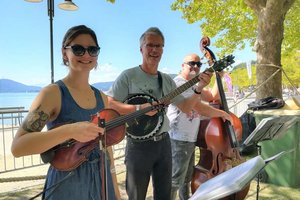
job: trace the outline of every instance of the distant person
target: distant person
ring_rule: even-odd
[[[40,154],[68,140],[73,139],[78,142],[84,143],[96,139],[100,134],[104,134],[104,129],[99,127],[98,124],[90,122],[92,116],[107,107],[107,99],[106,95],[89,84],[89,79],[90,71],[97,67],[98,55],[100,51],[96,35],[93,30],[83,25],[71,27],[67,32],[64,37],[61,47],[63,63],[68,67],[69,71],[68,75],[64,78],[43,88],[33,102],[31,106],[28,114],[24,120],[22,125],[18,130],[12,143],[11,150],[14,156],[17,157],[35,154]],[[102,199],[104,194],[101,187],[105,185],[109,200],[120,199],[120,196],[114,171],[114,163],[111,146],[108,148],[109,158],[104,158],[98,145],[87,155],[87,160],[71,171],[62,171],[55,169],[51,164],[47,174],[44,190],[43,199],[58,200],[65,200]],[[101,170],[105,168],[100,164],[103,159],[107,160],[107,182],[102,181]],[[47,131],[41,131],[47,124]]]
[[[175,200],[177,196],[178,191],[180,200],[187,200],[190,196],[190,191],[189,189],[195,163],[195,145],[197,138],[200,122],[200,115],[208,117],[222,117],[231,121],[231,117],[227,113],[222,110],[217,109],[203,103],[201,103],[199,99],[199,104],[196,104],[189,113],[182,112],[175,104],[171,104],[168,109],[167,114],[170,121],[170,127],[169,134],[171,139],[172,159],[172,187],[171,200]],[[174,78],[175,84],[179,87],[195,77],[195,75],[199,73],[201,65],[200,58],[196,53],[190,53],[184,57],[184,60],[182,64],[180,74]],[[211,102],[211,101],[220,99],[217,84],[215,83],[212,90],[204,89],[201,92],[194,88],[189,88],[182,94],[186,99],[196,94],[204,101]]]
[[[237,98],[241,99],[244,98],[245,94],[243,90],[241,90],[239,94],[239,97]]]
[[[169,200],[171,197],[171,176],[172,164],[170,140],[168,132],[169,128],[169,122],[163,111],[158,112],[152,111],[147,113],[147,116],[164,116],[160,125],[146,120],[144,124],[140,122],[136,123],[139,126],[132,128],[132,134],[127,136],[127,140],[125,160],[126,168],[126,190],[128,195],[128,199],[133,200],[145,200],[150,178],[152,176],[153,194],[154,200]],[[123,114],[127,114],[141,110],[150,106],[150,103],[139,103],[127,104],[128,100],[134,97],[144,99],[150,96],[159,99],[173,91],[177,88],[175,83],[169,75],[158,71],[158,66],[162,56],[165,43],[164,37],[161,31],[155,27],[151,27],[144,32],[140,38],[140,51],[142,55],[142,63],[135,67],[125,70],[121,74],[115,81],[108,94],[111,107]],[[181,94],[171,100],[176,105],[184,112],[189,113],[194,104],[199,103],[199,94],[194,94],[188,98],[184,98]],[[209,83],[212,73],[201,73],[197,76],[200,81],[198,85],[195,89],[199,92]],[[151,126],[157,126],[157,130],[149,133],[144,130]],[[157,103],[154,100],[153,104]]]

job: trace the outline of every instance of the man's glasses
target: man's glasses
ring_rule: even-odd
[[[88,54],[92,57],[94,57],[98,56],[98,55],[100,51],[100,47],[94,46],[89,46],[86,48],[81,45],[75,45],[71,46],[67,46],[63,48],[67,49],[71,49],[74,55],[77,56],[83,56],[87,50]]]
[[[196,65],[199,69],[201,67],[202,63],[199,61],[195,62],[197,61],[188,61],[190,62],[186,62],[184,63],[190,66],[193,67]]]
[[[156,49],[161,49],[165,46],[162,44],[156,44],[148,43],[150,44],[145,44],[146,48],[151,49],[158,48]]]

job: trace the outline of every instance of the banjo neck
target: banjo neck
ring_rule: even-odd
[[[196,76],[187,82],[177,88],[173,91],[161,98],[159,101],[160,102],[164,104],[169,104],[170,101],[178,95],[182,93],[186,90],[194,85],[201,80],[198,79],[198,75]],[[216,62],[210,67],[206,69],[205,69],[203,73],[208,72],[222,71],[224,69],[234,62],[232,56],[228,56]]]

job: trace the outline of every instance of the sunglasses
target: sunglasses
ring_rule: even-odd
[[[197,61],[188,61],[190,62],[186,62],[184,63],[190,66],[193,67],[196,65],[199,69],[201,67],[202,63],[199,61],[195,62]]]
[[[94,46],[89,46],[86,48],[80,45],[75,45],[71,46],[65,46],[64,49],[71,49],[74,55],[77,56],[83,56],[87,50],[88,54],[92,57],[94,57],[98,56],[98,55],[100,51],[100,47]]]

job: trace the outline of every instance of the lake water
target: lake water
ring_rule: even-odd
[[[31,104],[34,99],[38,94],[39,93],[0,93],[0,108],[5,107],[24,107],[26,111],[27,110],[30,108]],[[247,108],[247,103],[248,103],[254,100],[249,98],[247,101],[238,106],[235,110],[236,111],[231,110],[238,116],[240,116]],[[229,107],[234,102],[228,101]]]
[[[0,108],[5,107],[25,107],[26,110],[30,108],[32,102],[37,95],[39,93],[0,93]]]

